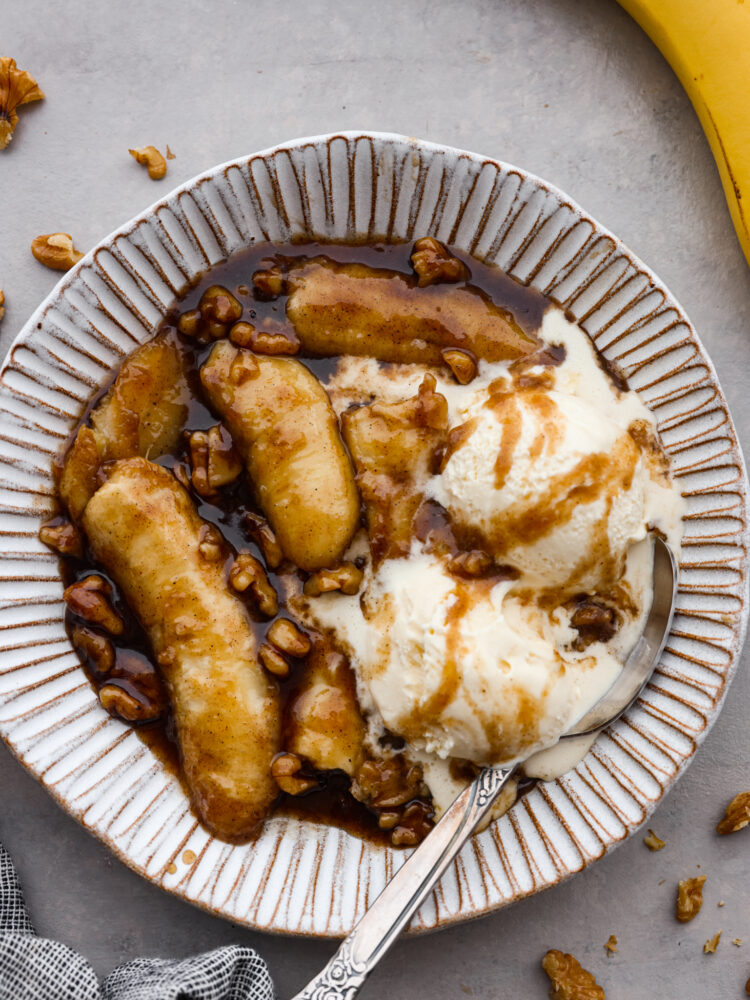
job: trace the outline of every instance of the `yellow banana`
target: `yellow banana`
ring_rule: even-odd
[[[746,258],[750,265],[750,0],[619,0],[620,4],[644,29],[671,65],[691,100],[707,137],[717,164],[735,229]]]

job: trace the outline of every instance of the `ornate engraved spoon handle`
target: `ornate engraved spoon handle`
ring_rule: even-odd
[[[484,768],[470,786],[461,793],[428,836],[404,863],[356,926],[321,973],[292,1000],[351,1000],[359,991],[369,974],[394,942],[422,904],[479,822],[486,816],[515,768]]]

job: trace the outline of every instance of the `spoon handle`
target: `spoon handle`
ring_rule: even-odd
[[[350,1000],[357,995],[367,977],[394,942],[424,901],[480,821],[485,817],[512,774],[515,768],[484,768],[471,785],[460,794],[427,837],[403,864],[318,976],[292,1000]]]

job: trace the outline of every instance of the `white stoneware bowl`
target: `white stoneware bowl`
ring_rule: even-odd
[[[412,926],[423,931],[479,915],[555,884],[603,856],[641,825],[692,757],[718,713],[738,659],[746,622],[746,477],[737,438],[714,369],[686,315],[658,278],[614,237],[555,187],[515,167],[485,157],[395,135],[348,133],[298,140],[215,168],[173,192],[103,241],[64,277],[16,338],[0,378],[0,736],[65,809],[142,876],[207,910],[258,929],[333,937],[347,933],[404,858],[402,852],[364,842],[336,828],[272,817],[256,843],[233,847],[214,839],[198,824],[179,785],[131,730],[108,716],[100,706],[65,634],[57,559],[37,540],[37,530],[52,506],[52,463],[85,407],[128,353],[151,336],[187,281],[249,243],[294,237],[410,239],[429,233],[496,264],[570,310],[658,417],[661,434],[688,503],[677,612],[666,652],[652,681],[631,711],[599,739],[579,767],[556,782],[538,785],[498,822],[470,842]]]

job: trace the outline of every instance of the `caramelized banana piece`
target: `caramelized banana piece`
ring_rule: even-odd
[[[82,426],[65,458],[59,484],[60,496],[74,519],[79,518],[95,488],[97,470],[103,462],[139,455],[148,458],[156,458],[173,448],[177,442],[188,413],[186,402],[187,384],[183,357],[171,335],[161,335],[137,349],[123,364],[113,384],[91,413],[91,427]]]
[[[420,486],[431,473],[434,455],[447,441],[448,421],[447,400],[435,391],[436,383],[433,375],[426,375],[415,397],[393,404],[375,403],[345,412],[342,416],[342,427],[345,440],[355,464],[358,484],[366,510],[369,535],[374,561],[408,555],[413,538],[413,519],[422,501]]]
[[[280,748],[280,718],[278,692],[257,661],[257,644],[245,606],[229,590],[225,579],[223,554],[204,548],[212,557],[200,554],[206,525],[198,516],[188,495],[169,472],[139,457],[116,462],[109,470],[109,478],[90,499],[82,520],[95,559],[110,573],[145,630],[170,691],[184,772],[195,808],[208,829],[227,840],[246,839],[267,814],[278,792],[271,775],[271,762]]]
[[[245,463],[260,504],[277,537],[285,556],[304,570],[312,571],[338,563],[351,538],[359,518],[359,502],[353,470],[339,433],[337,420],[327,395],[317,378],[301,363],[292,359],[255,355],[224,340],[217,343],[201,370],[201,381],[213,408],[220,415]]]
[[[323,257],[311,259],[289,270],[287,280],[289,295],[287,314],[304,349],[311,353],[324,356],[347,354],[371,356],[387,362],[441,364],[441,349],[462,348],[487,361],[511,360],[524,356],[536,349],[536,341],[523,332],[509,312],[497,306],[479,289],[461,284],[438,284],[420,288],[414,278],[386,270],[373,269],[361,264],[337,264]]]
[[[365,726],[357,701],[353,674],[344,656],[331,648],[325,640],[317,640],[310,654],[304,680],[287,707],[284,745],[291,752],[306,759],[318,770],[341,770],[352,777],[363,762]]]

